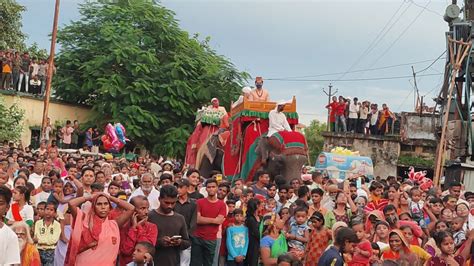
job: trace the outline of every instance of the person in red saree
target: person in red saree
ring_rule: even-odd
[[[388,123],[390,119],[393,119],[394,122],[396,119],[395,115],[391,112],[386,104],[384,104],[383,103],[382,108],[379,118],[378,124],[378,128],[380,135],[384,135],[387,133],[388,133],[389,128],[389,124]]]
[[[134,212],[135,208],[133,205],[125,201],[110,196],[104,193],[99,193],[92,196],[85,196],[73,199],[69,203],[69,208],[74,219],[72,232],[66,257],[65,264],[72,266],[76,265],[80,266],[83,265],[87,266],[96,265],[107,265],[111,266],[115,265],[118,253],[119,253],[120,235],[119,229],[128,221]],[[112,208],[111,201],[124,210],[115,220],[108,219],[108,215]],[[84,202],[91,201],[92,205],[88,213],[84,213],[79,207]]]

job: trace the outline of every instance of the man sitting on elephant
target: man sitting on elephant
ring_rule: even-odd
[[[275,108],[275,109],[269,112],[269,126],[268,135],[266,136],[270,137],[274,134],[280,131],[293,131],[290,127],[286,117],[283,111],[286,102],[282,101],[280,101]]]

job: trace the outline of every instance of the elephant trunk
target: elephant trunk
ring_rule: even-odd
[[[294,178],[300,178],[301,176],[302,168],[305,163],[307,163],[307,156],[301,155],[290,155],[285,162],[285,166],[283,172],[284,178],[288,181]]]

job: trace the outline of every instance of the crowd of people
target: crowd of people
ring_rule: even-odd
[[[45,86],[49,64],[46,58],[31,58],[28,52],[21,53],[18,51],[0,50],[1,75],[0,84],[0,90],[9,90],[28,93],[39,96],[43,94]]]
[[[22,149],[7,143],[0,149],[0,255],[0,264],[45,265],[284,265],[461,265],[472,260],[471,244],[474,237],[474,192],[464,192],[461,183],[452,182],[446,192],[437,187],[424,192],[410,179],[391,177],[381,180],[371,180],[361,177],[341,182],[304,168],[301,175],[290,180],[283,176],[270,177],[266,171],[258,171],[253,182],[240,179],[228,181],[217,170],[210,179],[204,180],[197,169],[188,169],[175,162],[152,156],[138,157],[135,162],[119,158],[59,153],[57,147],[36,150]]]
[[[332,132],[347,132],[364,134],[369,135],[384,135],[391,132],[393,122],[397,120],[396,116],[389,108],[386,104],[382,104],[382,109],[379,109],[378,104],[367,101],[360,102],[357,97],[352,98],[350,97],[338,96],[340,97],[332,96],[332,102],[325,107],[329,110],[329,118],[330,128]]]

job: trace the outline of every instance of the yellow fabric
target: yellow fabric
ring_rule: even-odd
[[[425,250],[418,246],[414,245],[410,245],[410,251],[415,254],[421,259],[426,262],[427,261],[431,258],[431,255],[425,251]]]
[[[40,220],[36,222],[35,227],[34,234],[35,236],[38,240],[37,244],[37,248],[40,250],[51,249],[55,249],[60,237],[61,229],[60,223],[55,220],[53,222],[50,226],[46,226],[44,222],[44,220]]]

